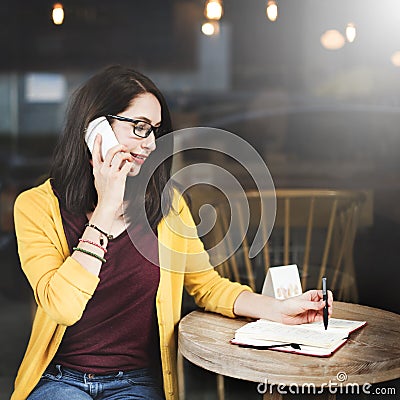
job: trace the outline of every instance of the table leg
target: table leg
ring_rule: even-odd
[[[185,386],[184,365],[184,359],[181,353],[178,348],[177,355],[177,373],[178,385],[179,399],[181,400],[185,400]]]
[[[281,400],[283,399],[282,394],[281,394],[274,390],[272,393],[267,392],[263,394],[263,400]]]
[[[217,380],[217,396],[218,400],[224,400],[225,398],[225,393],[224,380],[224,376],[220,374],[217,374],[216,378]]]

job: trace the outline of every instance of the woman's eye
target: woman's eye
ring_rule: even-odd
[[[140,123],[137,123],[135,127],[136,131],[143,132],[144,132],[148,129],[147,124],[139,122]]]

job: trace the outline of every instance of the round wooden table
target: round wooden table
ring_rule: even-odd
[[[351,385],[359,387],[360,393],[369,388],[371,384],[400,378],[400,315],[370,307],[335,301],[333,317],[338,318],[367,321],[367,325],[358,331],[352,333],[347,343],[330,357],[324,358],[292,354],[269,350],[260,350],[244,348],[230,344],[229,340],[234,336],[234,331],[249,321],[245,319],[230,319],[217,314],[200,311],[193,311],[182,319],[179,326],[178,345],[180,353],[189,361],[212,372],[226,376],[259,383],[260,393],[264,393],[264,399],[281,398],[281,394],[286,393],[284,387],[304,389],[306,385],[324,388],[329,398],[334,398],[336,393],[345,393],[344,390]],[[337,387],[336,392],[331,387]]]

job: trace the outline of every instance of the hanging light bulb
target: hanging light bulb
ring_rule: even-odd
[[[208,0],[206,3],[205,7],[205,11],[204,13],[207,19],[212,20],[216,20],[216,21],[220,20],[223,14],[223,11],[222,0]]]
[[[345,32],[346,34],[346,38],[349,43],[351,43],[355,40],[356,36],[356,27],[354,23],[351,22],[347,24]]]
[[[391,61],[394,66],[399,67],[400,67],[400,51],[397,51],[393,53],[391,57]]]
[[[53,5],[52,15],[53,23],[57,25],[61,25],[63,23],[64,17],[64,11],[63,7],[61,3],[57,3]]]
[[[208,21],[204,23],[203,22],[202,29],[201,27],[203,34],[204,34],[208,36],[218,35],[220,30],[219,22],[217,21]]]
[[[276,20],[278,16],[278,7],[276,1],[277,0],[268,0],[267,4],[266,13],[267,16],[269,20],[273,22],[276,21]]]
[[[341,48],[345,45],[345,39],[343,35],[337,30],[333,29],[325,31],[322,35],[321,34],[320,41],[323,47],[329,50],[337,50]]]

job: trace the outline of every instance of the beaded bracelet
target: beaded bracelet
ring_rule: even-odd
[[[112,240],[113,239],[113,235],[109,234],[108,234],[95,225],[94,225],[90,223],[86,223],[85,225],[86,227],[90,227],[96,230],[102,234],[107,237],[108,240]]]
[[[100,249],[105,253],[107,253],[107,249],[100,244],[97,243],[90,240],[85,239],[81,238],[79,238],[79,242],[91,244],[91,245],[95,246]]]
[[[96,254],[85,249],[84,249],[77,247],[73,247],[74,252],[75,251],[79,251],[86,254],[98,259],[99,260],[103,263],[107,262],[106,261],[106,259]]]

